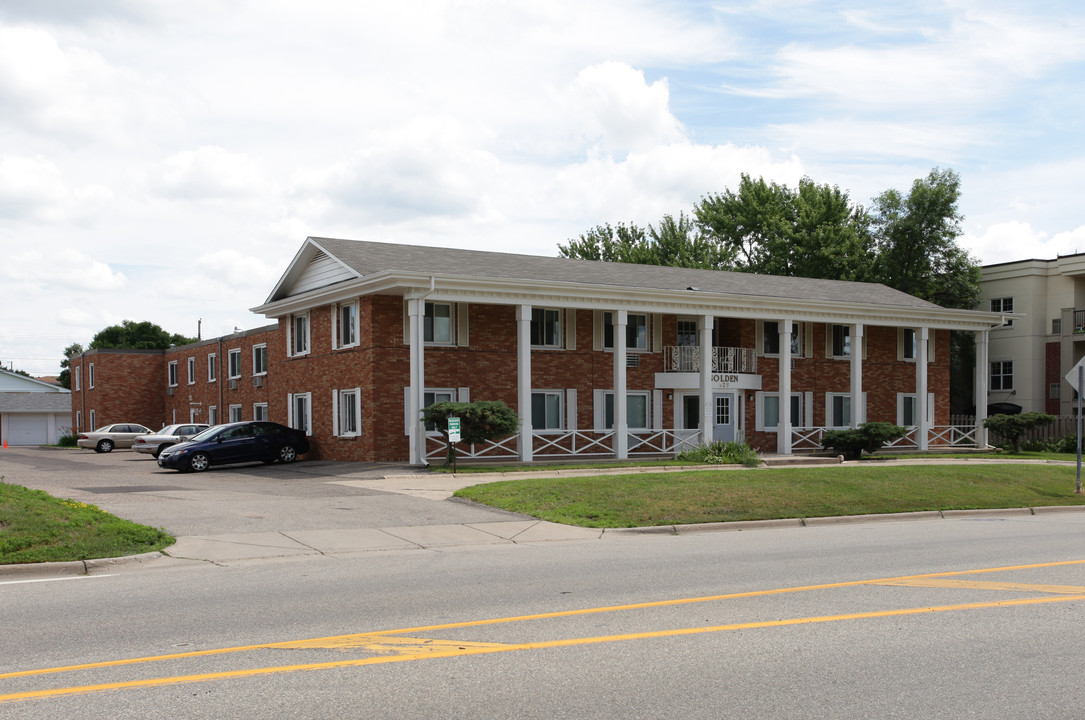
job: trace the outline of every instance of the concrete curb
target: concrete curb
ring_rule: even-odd
[[[35,563],[0,565],[0,579],[32,579],[44,577],[90,575],[135,565],[142,565],[166,557],[162,552],[157,551],[114,558],[105,558],[76,561]]]

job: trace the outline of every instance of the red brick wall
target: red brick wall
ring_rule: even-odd
[[[210,422],[210,407],[218,407],[218,423],[229,422],[229,406],[241,405],[241,420],[254,420],[254,403],[268,403],[269,420],[285,423],[285,399],[279,408],[271,397],[276,374],[270,369],[273,353],[272,338],[278,336],[278,332],[260,328],[247,332],[169,349],[165,354],[160,386],[165,397],[165,406],[161,421],[165,424],[190,422],[190,411],[195,413],[191,421],[206,423]],[[268,345],[268,367],[266,375],[260,377],[259,386],[254,382],[253,365],[253,347],[263,343]],[[240,350],[241,370],[240,377],[234,380],[228,377],[228,361],[230,350]],[[168,363],[177,361],[177,384],[172,395],[168,394]],[[195,362],[194,382],[189,383],[188,358],[193,358]],[[216,366],[216,380],[208,381],[208,364],[212,360]]]
[[[73,380],[77,371],[80,376],[80,390],[72,392],[72,427],[76,428],[76,412],[82,413],[82,430],[91,430],[90,424],[91,410],[95,415],[94,422],[97,427],[120,422],[140,423],[153,429],[160,428],[164,402],[163,392],[165,367],[162,351],[107,350],[90,350],[72,359],[70,364]],[[89,366],[94,363],[94,388],[89,387]]]
[[[1060,398],[1050,398],[1048,388],[1053,384],[1061,384],[1063,376],[1061,369],[1061,341],[1046,342],[1045,351],[1045,379],[1044,392],[1046,413],[1057,416],[1061,413]]]

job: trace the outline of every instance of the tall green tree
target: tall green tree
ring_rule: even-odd
[[[876,280],[892,287],[945,307],[968,309],[975,307],[979,296],[981,274],[977,261],[957,244],[963,219],[958,206],[961,193],[960,176],[952,170],[934,168],[927,177],[915,180],[910,191],[906,195],[893,188],[876,197],[872,205],[872,222],[876,245]]]
[[[597,226],[566,245],[558,245],[558,253],[563,257],[603,261],[710,269],[722,269],[729,266],[729,256],[723,253],[715,242],[701,233],[697,224],[682,212],[676,220],[672,215],[665,215],[657,226],[650,225],[645,229],[633,224],[619,223],[615,228],[608,223]]]
[[[98,332],[89,344],[89,349],[121,348],[134,349],[164,349],[172,345],[178,345],[196,342],[196,338],[189,338],[179,334],[171,334],[158,325],[149,321],[137,322],[125,320],[120,324],[107,327]]]
[[[732,258],[734,269],[761,274],[854,280],[869,280],[872,272],[872,242],[868,216],[862,206],[852,201],[846,192],[834,186],[818,184],[808,178],[801,179],[796,189],[743,174],[737,192],[727,188],[722,192],[704,196],[694,209],[694,216],[703,233],[715,241],[723,255]]]

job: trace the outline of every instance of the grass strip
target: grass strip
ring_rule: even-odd
[[[109,514],[95,506],[71,500],[61,500],[43,492],[0,481],[0,564],[31,563],[82,560],[127,556],[158,550],[173,544],[175,538],[160,530],[128,521]]]
[[[798,518],[938,510],[1085,505],[1085,495],[1074,495],[1076,468],[1069,466],[1005,464],[973,465],[875,466],[703,471],[510,480],[472,486],[455,492],[457,497],[563,524],[597,528],[613,528],[785,518]]]

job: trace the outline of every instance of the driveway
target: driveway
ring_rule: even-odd
[[[447,498],[454,486],[465,484],[448,476],[434,475],[404,465],[309,461],[290,464],[228,466],[194,474],[160,469],[150,456],[123,449],[104,455],[85,450],[21,447],[0,450],[0,474],[4,481],[43,490],[54,496],[89,503],[118,516],[163,529],[179,538],[177,544],[165,552],[172,557],[221,562],[301,555],[343,555],[376,550],[414,549],[458,545],[491,544],[598,537],[599,531],[571,528]]]

